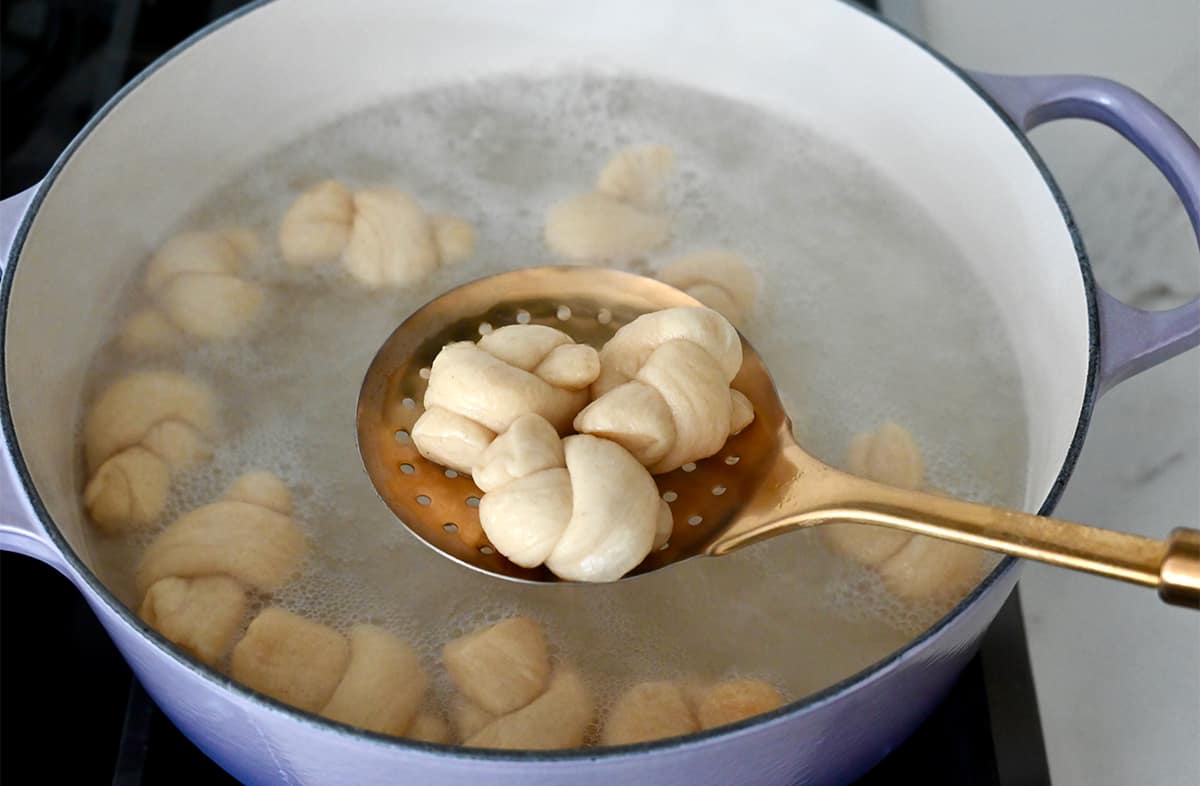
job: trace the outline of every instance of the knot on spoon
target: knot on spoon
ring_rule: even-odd
[[[740,335],[723,316],[707,308],[669,309],[642,316],[620,329],[600,351],[600,375],[592,387],[593,402],[574,419],[576,431],[609,439],[626,448],[654,474],[662,474],[719,452],[731,434],[737,434],[754,419],[754,409],[747,397],[729,386],[743,364]]]
[[[671,529],[671,515],[649,474],[628,452],[611,441],[578,434],[561,440],[550,422],[532,413],[520,418],[488,447],[473,474],[477,485],[485,492],[479,511],[482,527],[493,545],[513,563],[529,568],[544,564],[560,578],[579,581],[615,581],[645,559],[653,547],[665,543]]]
[[[521,324],[502,327],[480,338],[477,343],[466,341],[449,344],[439,352],[432,365],[424,401],[426,410],[413,427],[412,437],[423,457],[460,472],[470,473],[496,435],[508,429],[522,415],[533,413],[542,417],[561,434],[567,430],[575,414],[588,402],[588,387],[601,371],[596,349],[577,343],[566,333],[544,325]]]

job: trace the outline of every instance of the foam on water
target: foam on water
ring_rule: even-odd
[[[744,330],[773,371],[806,448],[839,465],[851,435],[891,418],[912,430],[924,451],[931,485],[972,498],[1017,505],[1023,496],[1024,430],[1016,368],[995,308],[937,225],[865,164],[818,135],[739,103],[657,83],[574,74],[547,78],[508,78],[408,96],[344,119],[282,149],[201,205],[183,228],[246,226],[258,232],[265,246],[248,273],[271,287],[269,310],[251,335],[198,348],[163,363],[212,384],[223,407],[215,460],[176,482],[165,522],[217,498],[242,471],[267,468],[287,481],[314,549],[303,576],[272,600],[342,630],[364,620],[384,625],[415,644],[445,699],[451,692],[437,661],[446,640],[516,613],[544,622],[558,657],[580,665],[605,703],[623,686],[640,679],[747,674],[769,678],[794,698],[827,686],[881,658],[936,619],[953,599],[918,607],[894,601],[873,574],[829,555],[817,532],[801,532],[716,560],[699,560],[619,585],[532,587],[495,582],[440,557],[401,528],[371,489],[354,446],[355,403],[363,372],[384,338],[411,310],[452,286],[501,270],[555,262],[541,240],[543,213],[556,199],[588,188],[610,152],[631,142],[662,142],[674,146],[680,166],[670,190],[676,237],[668,251],[625,265],[642,273],[688,251],[721,245],[744,253],[761,277],[760,299]],[[428,210],[463,216],[478,229],[477,254],[405,291],[365,292],[336,269],[297,272],[283,264],[273,246],[279,218],[301,189],[332,176],[354,187],[388,184],[413,193]],[[122,540],[94,539],[104,577],[133,604],[131,571],[153,531]],[[93,390],[133,366],[109,350],[95,364]],[[140,303],[138,287],[130,286],[129,305]]]

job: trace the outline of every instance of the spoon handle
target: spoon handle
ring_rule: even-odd
[[[788,486],[773,509],[745,511],[738,521],[710,544],[708,554],[720,555],[753,542],[797,528],[833,522],[847,522],[885,526],[1156,588],[1164,602],[1200,609],[1200,530],[1176,528],[1165,541],[928,493],[895,488],[844,473],[817,462],[805,454],[785,449],[771,475]]]

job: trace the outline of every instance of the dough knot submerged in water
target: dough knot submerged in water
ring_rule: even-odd
[[[651,144],[628,147],[617,152],[599,173],[594,190],[565,198],[548,209],[543,239],[554,253],[578,263],[598,263],[637,258],[668,243],[671,236],[671,220],[663,210],[666,181],[674,166],[674,152],[666,145]]]
[[[206,663],[214,663],[225,655],[246,613],[251,592],[267,593],[277,589],[296,575],[308,549],[307,541],[291,516],[291,496],[285,484],[270,472],[249,472],[236,479],[221,500],[190,511],[161,532],[144,553],[135,578],[141,599],[140,616],[153,628]]]
[[[119,336],[120,348],[131,353],[157,353],[178,349],[188,337],[203,340],[230,339],[243,333],[260,311],[265,299],[262,287],[241,277],[244,262],[258,251],[259,245],[253,234],[244,228],[185,232],[168,239],[149,261],[144,278],[144,288],[153,304],[134,312],[124,323]]]
[[[144,371],[131,373],[106,388],[92,405],[85,419],[83,436],[85,459],[90,476],[84,491],[84,503],[95,524],[108,535],[145,528],[155,523],[166,507],[172,474],[190,469],[212,456],[210,440],[216,421],[214,397],[207,387],[175,372]]]
[[[267,607],[251,623],[231,655],[231,674],[235,679],[271,697],[333,720],[384,734],[409,737],[417,720],[422,719],[417,732],[430,741],[446,742],[435,716],[426,717],[421,711],[429,680],[413,647],[381,627],[368,624],[353,625],[347,637],[332,628],[278,607]]]
[[[984,576],[987,552],[967,546],[891,528],[851,523],[831,523],[820,527],[827,543],[837,552],[875,571],[891,593],[909,602],[935,601],[946,602],[959,597]],[[846,465],[853,474],[900,488],[916,490],[925,486],[924,458],[911,432],[894,423],[886,422],[874,431],[860,433],[851,440]]]
[[[655,274],[658,279],[685,292],[724,316],[734,325],[740,326],[748,316],[754,305],[758,288],[754,273],[739,254],[722,250],[706,250],[692,253],[679,258],[664,267]]]
[[[283,217],[278,236],[280,251],[285,261],[295,267],[310,267],[338,259],[350,275],[370,288],[411,286],[421,281],[442,265],[461,261],[473,253],[475,242],[474,229],[465,220],[451,216],[430,214],[409,194],[391,187],[376,187],[352,191],[337,180],[328,180],[316,184],[300,194]]]
[[[578,672],[567,664],[552,667],[545,637],[540,625],[528,617],[511,617],[485,629],[473,632],[447,643],[443,649],[443,663],[459,693],[453,701],[453,715],[459,736],[468,747],[541,750],[571,748],[581,745],[594,713],[594,702],[591,692]]]

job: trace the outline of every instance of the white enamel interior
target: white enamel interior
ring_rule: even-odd
[[[705,3],[622,0],[587,5],[546,0],[391,3],[368,0],[278,0],[209,35],[168,62],[120,102],[76,150],[45,196],[23,247],[7,316],[6,368],[11,409],[21,451],[44,503],[71,543],[82,550],[75,426],[87,362],[110,327],[119,293],[148,252],[194,203],[270,150],[341,114],[384,100],[393,94],[480,75],[573,63],[613,66],[731,96],[795,118],[854,149],[906,189],[951,235],[999,305],[1021,364],[1029,422],[1028,508],[1041,504],[1065,460],[1083,401],[1088,355],[1086,298],[1071,238],[1048,188],[1013,133],[971,89],[919,46],[841,2],[711,0]],[[931,305],[955,292],[930,293]]]

